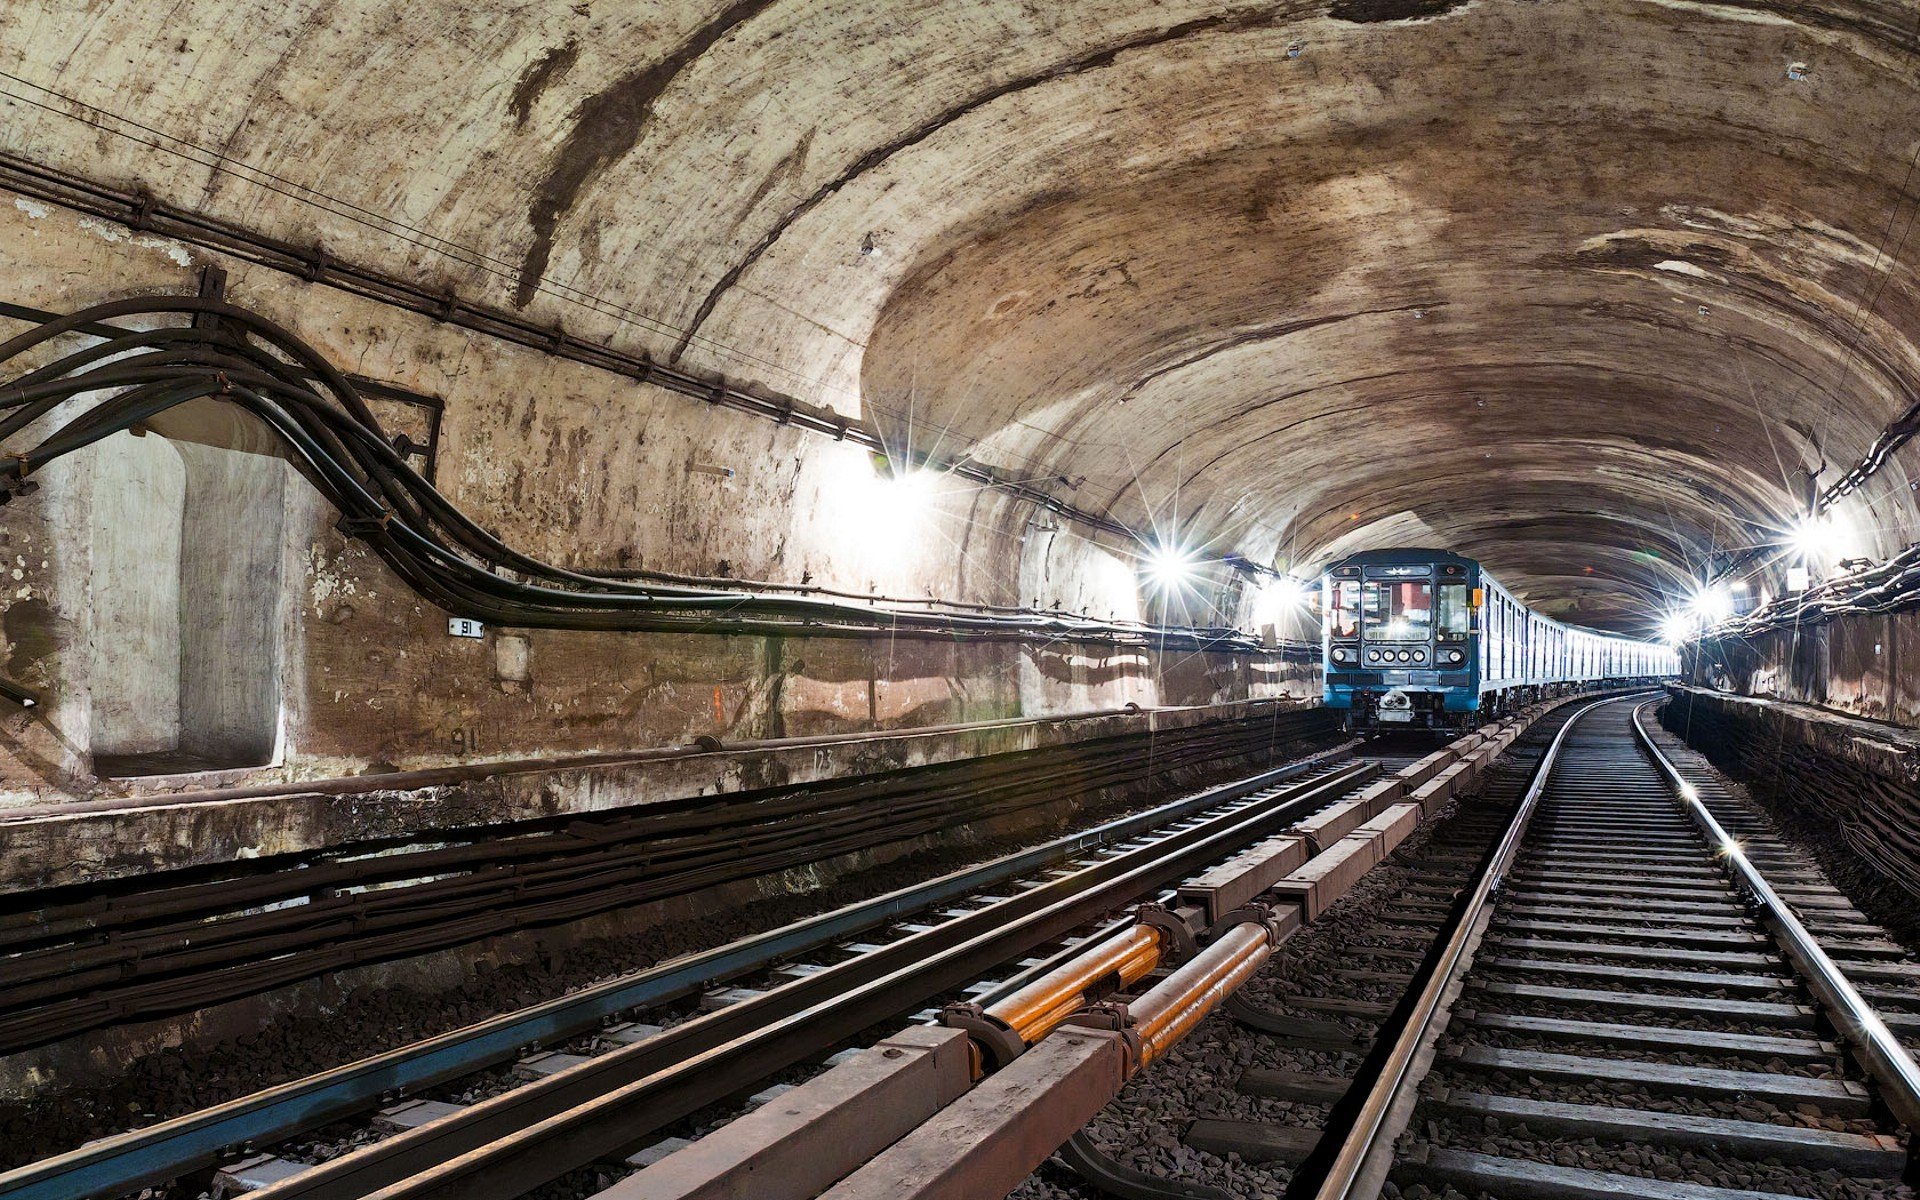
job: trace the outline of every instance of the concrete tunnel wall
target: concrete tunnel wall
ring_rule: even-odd
[[[1743,696],[1800,703],[1912,729],[1920,727],[1920,612],[1910,611],[1879,615],[1849,615],[1825,623],[1773,631],[1752,639],[1708,641],[1689,657],[1689,679],[1694,683]]]
[[[1300,570],[1368,545],[1440,544],[1480,558],[1524,601],[1572,622],[1642,634],[1729,549],[1777,537],[1803,508],[1809,474],[1828,484],[1913,403],[1920,366],[1920,239],[1906,239],[1920,99],[1909,7],[1892,0],[1678,4],[1657,0],[1093,0],[1058,6],[1018,0],[680,0],[637,6],[99,0],[80,22],[49,0],[0,5],[0,172],[50,171],[337,264],[351,264],[557,332],[864,420],[907,450],[969,457],[1141,531]],[[445,400],[439,481],[453,499],[528,552],[575,566],[652,568],[1128,615],[1141,597],[1116,551],[995,492],[954,489],[923,536],[852,533],[898,511],[859,451],[232,260],[232,295],[298,331],[346,368]],[[1278,656],[1225,659],[1038,647],[495,634],[457,644],[293,484],[285,492],[275,749],[279,773],[297,776],[484,756],[843,729],[1311,690]],[[0,514],[19,579],[4,622],[13,675],[55,698],[40,724],[15,716],[19,760],[0,773],[15,795],[83,787],[94,735],[95,627],[89,488],[48,473],[47,489]],[[20,301],[63,312],[116,294],[191,290],[208,253],[19,193],[0,206],[0,257]],[[1920,520],[1909,464],[1896,456],[1844,504],[1873,557],[1899,550]],[[172,704],[218,714],[258,750],[257,709],[178,692]],[[1225,585],[1205,600],[1243,628],[1261,628],[1250,595]],[[147,697],[153,727],[120,745],[165,744],[167,699]],[[1846,666],[1813,665],[1819,689],[1847,701]],[[418,411],[378,401],[383,421],[418,436]]]
[[[0,538],[12,577],[3,618],[7,677],[46,696],[40,714],[9,719],[0,794],[16,802],[88,793],[94,768],[158,753],[144,768],[245,766],[215,782],[303,778],[489,759],[674,745],[705,734],[731,740],[894,728],[1116,708],[1311,695],[1316,667],[1268,655],[1161,653],[1069,643],[1022,645],[489,629],[483,641],[448,637],[445,613],[418,599],[374,556],[333,528],[335,515],[285,462],[257,451],[125,433],[44,471],[39,492],[0,509]],[[1144,614],[1136,568],[1115,548],[991,491],[951,486],[921,513],[902,513],[865,451],[481,337],[234,260],[230,296],[283,322],[346,368],[445,401],[436,481],[448,497],[514,546],[566,566],[650,568],[1136,618]],[[209,253],[25,201],[0,208],[0,263],[12,301],[60,313],[116,296],[193,291]],[[1228,589],[1237,613],[1195,607],[1208,620],[1267,623],[1269,638],[1312,635]],[[375,400],[376,412],[403,427],[408,414]]]

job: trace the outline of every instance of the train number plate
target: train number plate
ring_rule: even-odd
[[[1383,722],[1411,723],[1413,719],[1413,714],[1411,710],[1401,709],[1382,709],[1377,712],[1378,719]]]

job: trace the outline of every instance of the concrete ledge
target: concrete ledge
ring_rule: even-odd
[[[1413,790],[1409,796],[1409,801],[1420,806],[1424,815],[1428,817],[1434,815],[1458,792],[1472,782],[1479,769],[1478,764],[1470,761],[1462,761],[1452,765],[1422,786]]]
[[[1178,893],[1182,900],[1201,905],[1210,925],[1255,898],[1280,879],[1304,865],[1310,854],[1310,844],[1302,837],[1279,836],[1267,839],[1179,887]]]
[[[1419,804],[1408,803],[1392,806],[1356,829],[1352,835],[1377,838],[1382,858],[1391,853],[1415,831],[1423,820],[1423,810]]]
[[[1351,889],[1368,870],[1380,861],[1381,855],[1373,838],[1368,836],[1356,838],[1350,836],[1341,839],[1300,868],[1274,883],[1267,893],[1278,898],[1293,900],[1301,906],[1304,918],[1310,922],[1317,920],[1337,899]]]
[[[1389,805],[1401,799],[1408,791],[1407,781],[1398,775],[1393,775],[1376,782],[1360,792],[1356,798],[1366,804],[1369,814],[1377,813]]]
[[[1250,701],[1211,706],[1097,713],[879,734],[779,740],[711,749],[675,748],[609,756],[493,764],[460,771],[411,772],[245,790],[216,790],[0,811],[0,892],[47,888],[209,864],[314,851],[435,831],[470,830],[534,819],[629,809],[670,799],[806,783],[1065,746],[1100,738],[1167,733],[1223,722],[1284,718],[1314,708],[1296,701]]]
[[[1371,816],[1371,810],[1365,799],[1357,799],[1338,802],[1291,826],[1288,831],[1309,839],[1315,851],[1327,849]]]
[[[1701,705],[1732,718],[1762,724],[1768,735],[1850,763],[1903,786],[1920,785],[1920,732],[1799,703],[1739,695],[1676,683],[1668,688],[1677,721],[1684,722],[1688,705]]]

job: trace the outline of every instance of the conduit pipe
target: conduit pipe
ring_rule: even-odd
[[[984,1010],[986,1016],[1003,1024],[1029,1046],[1090,1003],[1146,977],[1164,960],[1170,935],[1160,927],[1140,924],[1098,944],[1092,950],[1055,968]]]
[[[1004,611],[918,601],[909,604],[859,603],[812,594],[763,594],[728,586],[698,588],[643,583],[561,567],[516,551],[460,510],[408,464],[350,381],[311,346],[261,315],[212,298],[164,296],[109,301],[43,324],[0,344],[0,371],[22,370],[0,386],[0,500],[29,490],[33,472],[123,430],[144,426],[179,406],[210,397],[258,418],[302,475],[341,513],[341,531],[364,542],[420,596],[450,612],[501,625],[542,628],[839,637],[887,636],[1004,641],[1063,638],[1103,644],[1254,653],[1258,641],[1235,629],[1160,626],[1042,611]],[[69,333],[89,333],[114,318],[194,316],[194,325],[142,331],[122,330],[39,367],[20,367],[23,356]],[[74,398],[99,396],[38,444],[26,447],[5,444]]]
[[[1216,938],[1208,947],[1126,1008],[1139,1049],[1128,1069],[1129,1077],[1157,1060],[1259,970],[1271,956],[1278,941],[1275,927],[1265,920],[1252,920],[1236,925]]]

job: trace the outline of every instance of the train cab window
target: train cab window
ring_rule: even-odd
[[[1433,625],[1433,585],[1429,582],[1369,582],[1364,583],[1363,619],[1365,636],[1369,641],[1392,642],[1427,641],[1431,636]]]
[[[1361,593],[1362,585],[1358,580],[1335,580],[1332,585],[1332,601],[1328,611],[1332,638],[1341,639],[1357,637],[1360,631]]]
[[[1467,585],[1463,583],[1443,583],[1439,586],[1436,623],[1439,634],[1444,638],[1464,638],[1471,630],[1471,611]]]

